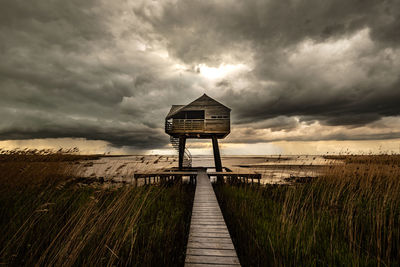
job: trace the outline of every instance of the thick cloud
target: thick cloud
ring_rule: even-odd
[[[398,1],[394,0],[383,1],[373,0],[360,1],[356,0],[341,0],[321,1],[317,0],[301,1],[288,0],[280,1],[263,1],[259,0],[241,1],[226,0],[222,1],[191,1],[178,0],[174,1],[145,1],[135,9],[135,13],[143,17],[168,39],[169,48],[174,54],[188,62],[219,59],[224,51],[228,54],[235,48],[241,49],[245,45],[263,51],[290,46],[308,38],[319,42],[348,35],[367,27],[371,29],[373,38],[380,42],[397,45],[400,40],[397,33],[400,29],[400,5]]]
[[[224,84],[225,98],[238,114],[238,122],[246,122],[284,115],[288,116],[303,115],[305,119],[318,119],[329,125],[362,125],[376,120],[383,116],[399,115],[400,107],[395,100],[399,98],[400,42],[400,3],[396,1],[317,1],[240,1],[176,1],[164,4],[160,13],[158,8],[157,16],[153,15],[151,6],[136,11],[168,39],[168,47],[170,52],[189,64],[196,64],[206,62],[211,65],[218,65],[229,59],[234,62],[246,61],[254,67],[252,73],[245,76],[251,81],[249,85],[234,90],[231,84]]]
[[[162,132],[163,118],[171,102],[178,101],[186,102],[202,93],[199,79],[193,73],[176,69],[176,63],[162,54],[167,52],[160,47],[159,41],[153,39],[151,31],[137,19],[131,11],[132,7],[122,2],[117,5],[99,1],[34,1],[28,5],[23,1],[9,1],[1,11],[0,43],[0,88],[1,92],[0,109],[2,118],[0,122],[0,136],[1,140],[62,137],[79,137],[98,140],[105,140],[116,146],[126,145],[141,148],[152,148],[161,147],[168,143],[168,137]]]
[[[169,139],[163,132],[163,119],[171,104],[184,104],[206,92],[232,108],[233,123],[232,142],[251,142],[277,140],[309,140],[398,138],[399,128],[389,124],[379,127],[379,122],[399,116],[400,82],[400,2],[395,0],[379,1],[318,0],[302,1],[287,0],[259,1],[186,1],[182,0],[160,1],[111,1],[101,0],[79,1],[14,1],[3,1],[0,13],[0,113],[0,140],[15,139],[75,137],[107,141],[116,146],[133,146],[141,149],[164,147]],[[323,128],[325,133],[317,133]]]

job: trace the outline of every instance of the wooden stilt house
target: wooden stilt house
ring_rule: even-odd
[[[205,94],[187,105],[173,105],[170,110],[165,120],[165,132],[170,135],[171,143],[179,152],[179,168],[187,167],[191,167],[191,155],[185,147],[186,139],[189,138],[198,138],[203,139],[208,138],[212,139],[213,145],[215,164],[217,171],[222,171],[222,167],[218,145],[218,138],[225,138],[230,132],[230,113],[231,109],[210,97]]]

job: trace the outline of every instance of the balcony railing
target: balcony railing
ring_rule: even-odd
[[[174,119],[172,123],[172,131],[177,132],[187,132],[204,131],[205,121],[204,119]]]
[[[213,132],[224,132],[229,131],[230,126],[229,123],[229,119],[173,119],[173,122],[167,121],[165,123],[165,129],[166,133],[201,133],[210,131]]]

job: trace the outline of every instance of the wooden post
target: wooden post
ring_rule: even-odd
[[[213,135],[212,137],[213,151],[214,156],[215,168],[217,172],[222,172],[222,165],[221,160],[220,153],[219,149],[217,136]],[[217,177],[217,182],[219,183],[223,183],[223,176],[219,175]]]
[[[222,165],[221,160],[220,153],[219,149],[217,136],[213,135],[215,136],[212,136],[213,151],[214,155],[215,167],[217,172],[222,172]]]
[[[179,138],[179,170],[182,170],[183,169],[183,165],[184,153],[185,149],[186,137],[182,136],[180,137]]]

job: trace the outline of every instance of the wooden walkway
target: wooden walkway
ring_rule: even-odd
[[[200,266],[211,266],[215,267],[220,266],[226,267],[229,266],[240,266],[239,261],[218,203],[214,192],[207,174],[205,170],[198,170],[197,181],[191,221],[190,231],[186,254],[185,267]]]

